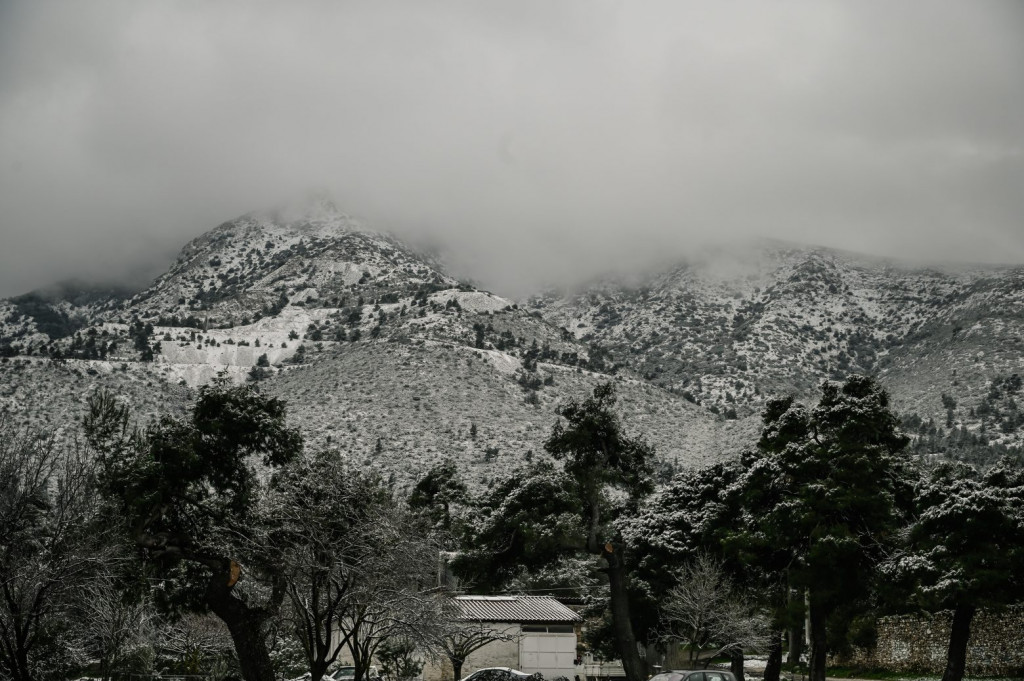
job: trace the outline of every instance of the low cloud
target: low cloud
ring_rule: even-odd
[[[542,281],[569,280],[613,266],[633,267],[710,241],[766,236],[922,260],[1024,262],[1024,17],[1024,7],[1014,2],[663,3],[518,1],[514,3],[26,2],[0,4],[0,295],[10,295],[68,276],[119,278],[160,268],[184,242],[226,219],[325,189],[347,210],[398,234],[444,241],[463,272],[496,289],[521,292]]]

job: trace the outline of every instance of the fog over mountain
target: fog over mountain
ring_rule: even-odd
[[[1024,262],[1024,116],[1024,7],[1017,2],[655,3],[602,2],[428,3],[245,3],[26,2],[0,4],[0,296],[14,295],[71,276],[144,279],[162,272],[181,244],[226,219],[322,190],[378,228],[445,244],[454,271],[512,295],[529,292],[537,282],[575,280],[609,268],[641,268],[652,258],[686,253],[697,243],[765,236],[926,261]]]

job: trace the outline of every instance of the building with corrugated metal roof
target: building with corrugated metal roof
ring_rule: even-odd
[[[486,627],[500,633],[503,640],[493,641],[466,657],[461,676],[467,676],[479,669],[494,667],[509,667],[529,673],[541,672],[547,680],[562,677],[572,680],[575,674],[576,661],[579,657],[578,634],[583,620],[578,614],[554,598],[547,596],[457,596],[452,600],[458,610],[458,619],[466,622],[467,627]],[[451,667],[446,664],[428,666],[423,673],[425,681],[441,681],[453,679]]]

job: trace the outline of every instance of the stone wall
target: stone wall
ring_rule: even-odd
[[[870,651],[861,650],[845,661],[867,667],[899,671],[927,672],[941,674],[945,667],[952,617],[951,610],[934,614],[883,617],[877,621],[877,641],[875,649]],[[1024,605],[1018,605],[999,612],[979,611],[972,622],[967,658],[967,674],[972,675],[1024,676]]]

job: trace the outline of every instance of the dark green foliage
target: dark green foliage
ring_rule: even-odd
[[[586,363],[586,368],[594,371],[612,374],[617,373],[618,365],[612,362],[610,353],[608,349],[596,343],[592,343],[588,350],[588,359]]]
[[[1005,459],[984,475],[964,463],[942,463],[919,485],[915,496],[916,520],[911,524],[906,548],[887,563],[887,573],[893,582],[909,587],[918,604],[933,610],[950,608],[954,611],[944,681],[959,681],[964,675],[970,626],[978,607],[996,607],[1015,602],[1024,595],[1024,518],[1024,470],[1014,461]]]
[[[217,385],[202,388],[187,421],[165,417],[142,433],[129,428],[129,412],[105,392],[92,396],[84,425],[88,439],[97,452],[101,491],[118,507],[126,529],[164,584],[159,593],[165,606],[203,611],[210,609],[230,628],[245,681],[272,681],[273,671],[264,638],[264,624],[274,616],[283,596],[280,566],[253,552],[257,492],[267,477],[258,469],[273,470],[287,464],[303,450],[299,432],[286,426],[284,402],[261,395],[251,387],[227,388]],[[252,594],[270,585],[270,599],[242,598],[234,588],[239,579]]]
[[[632,509],[653,489],[652,474],[653,449],[643,441],[626,436],[613,409],[615,401],[614,388],[610,382],[596,386],[591,397],[581,402],[571,401],[558,410],[565,423],[557,421],[544,447],[554,458],[562,461],[568,489],[580,511],[580,520],[585,532],[584,546],[587,552],[600,557],[606,566],[604,571],[609,580],[609,605],[616,647],[629,681],[641,681],[648,672],[637,651],[637,644],[632,622],[628,568],[630,557],[614,520],[626,509]],[[622,501],[613,501],[615,492],[623,497]]]
[[[731,539],[736,546],[754,556],[770,556],[769,565],[787,565],[791,585],[810,590],[812,633],[812,676],[817,679],[824,675],[825,615],[840,606],[868,596],[875,567],[894,542],[902,520],[910,507],[912,476],[904,450],[909,440],[897,430],[898,422],[890,408],[888,395],[870,378],[854,375],[841,386],[825,382],[818,406],[810,410],[788,398],[768,401],[763,415],[764,429],[756,451],[745,456],[744,505],[751,522]]]
[[[519,373],[517,381],[521,388],[525,391],[536,391],[542,389],[544,384],[541,378],[534,373],[523,371]]]
[[[1022,398],[1021,392],[1022,380],[1017,373],[1007,376],[994,379],[988,392],[975,409],[975,414],[981,418],[983,431],[990,430],[1008,434],[1016,432],[1019,427],[1024,426],[1024,411],[1018,403]]]
[[[633,614],[637,633],[642,640],[656,641],[659,621],[658,604],[676,584],[678,567],[703,553],[725,559],[725,567],[737,582],[746,585],[763,585],[765,574],[758,563],[724,549],[723,543],[741,523],[741,489],[738,484],[744,472],[737,460],[679,474],[669,484],[658,491],[620,524],[626,542],[636,556],[634,578],[636,585]]]
[[[31,293],[20,296],[16,296],[10,299],[14,306],[17,313],[33,319],[38,330],[53,339],[63,338],[71,335],[76,331],[84,326],[84,320],[77,318],[73,318],[58,308],[48,299],[37,293]]]
[[[500,589],[503,584],[521,571],[538,569],[582,548],[583,527],[580,520],[579,501],[567,490],[565,478],[548,462],[514,471],[494,485],[478,502],[478,513],[470,548],[458,556],[453,564],[453,569],[485,593]]]
[[[103,428],[111,425],[102,415],[113,408],[111,398],[101,395],[93,398],[85,424],[86,430],[98,450],[106,492],[119,499],[131,522],[147,522],[147,532],[201,535],[220,522],[241,520],[238,515],[251,507],[255,481],[254,474],[244,462],[249,455],[259,454],[266,466],[284,465],[301,450],[301,440],[297,431],[287,428],[284,423],[285,405],[281,400],[266,397],[247,387],[224,389],[206,386],[201,388],[189,422],[166,417],[148,431],[136,447],[112,451],[104,445]],[[123,417],[115,416],[114,425]]]
[[[908,550],[891,564],[892,575],[915,580],[917,598],[921,605],[933,609],[949,608],[964,601],[978,606],[1011,602],[1024,591],[1024,520],[1019,517],[1019,509],[1024,507],[1024,471],[1012,461],[1006,459],[983,475],[971,466],[961,463],[941,463],[918,485],[915,497],[916,519],[910,529]]]
[[[453,460],[447,459],[433,467],[414,487],[408,501],[409,507],[415,512],[423,514],[428,517],[434,526],[447,532],[452,530],[452,520],[454,508],[465,504],[468,500],[468,490]]]
[[[602,491],[606,485],[626,492],[629,498],[635,500],[650,492],[653,487],[651,479],[653,451],[643,440],[627,438],[623,433],[617,417],[612,410],[615,402],[614,389],[612,383],[604,383],[595,388],[592,396],[581,403],[571,401],[559,409],[559,413],[567,422],[557,421],[544,448],[556,458],[564,461],[564,470],[576,487],[574,491],[583,504],[583,511],[588,518],[596,506],[603,504]]]
[[[419,677],[426,662],[417,659],[418,648],[415,642],[408,639],[396,637],[390,640],[385,640],[377,651],[377,657],[380,661],[382,674],[387,678],[397,681],[403,681]]]

